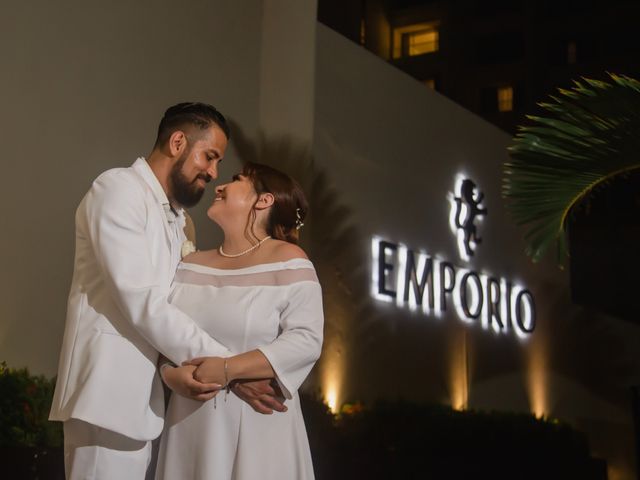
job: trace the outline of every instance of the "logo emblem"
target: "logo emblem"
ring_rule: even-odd
[[[451,217],[451,227],[458,239],[458,244],[460,256],[468,262],[474,254],[477,246],[482,240],[478,233],[477,221],[488,214],[487,209],[480,205],[482,204],[484,197],[483,193],[479,192],[475,183],[471,179],[465,178],[457,182],[452,204]]]

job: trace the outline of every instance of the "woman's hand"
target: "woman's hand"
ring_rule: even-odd
[[[194,368],[193,377],[196,381],[207,383],[215,383],[224,387],[231,379],[226,377],[224,364],[226,359],[219,357],[199,357],[183,363],[183,367],[188,366]]]
[[[197,367],[193,375],[196,380],[208,383],[218,383],[225,386],[235,380],[246,379],[256,379],[275,378],[275,373],[271,365],[266,357],[261,351],[256,349],[227,358],[215,357],[201,357],[195,358],[189,361],[183,362],[183,366],[189,365]]]
[[[165,384],[174,392],[184,397],[204,402],[213,398],[221,388],[222,384],[214,382],[202,383],[194,378],[194,373],[197,367],[193,365],[187,365],[179,367],[167,366],[161,367],[161,376]]]

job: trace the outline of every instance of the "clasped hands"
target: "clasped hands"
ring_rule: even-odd
[[[244,380],[233,378],[232,363],[228,359],[227,368],[227,373],[225,377],[225,359],[220,357],[201,357],[184,362],[180,367],[162,368],[162,377],[167,386],[174,392],[184,397],[204,402],[214,398],[220,390],[226,387],[228,382],[231,391],[248,404],[258,413],[271,414],[275,411],[284,412],[288,409],[284,404],[284,398],[282,392],[276,382],[271,378]]]

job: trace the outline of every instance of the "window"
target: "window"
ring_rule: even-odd
[[[406,47],[403,46],[403,50],[407,52],[409,56],[415,56],[438,51],[438,31],[433,29],[426,29],[409,33],[403,35],[403,44],[406,43]]]
[[[507,112],[513,110],[513,87],[509,86],[497,87],[497,104],[499,112]]]
[[[547,45],[546,56],[551,66],[559,66],[587,64],[598,60],[601,47],[612,40],[613,35],[609,33],[601,39],[599,38],[592,38],[592,35],[578,32],[573,34],[571,37],[561,36],[550,39]],[[612,57],[616,55],[613,50],[609,51],[605,51],[607,57]],[[636,47],[633,52],[638,52]],[[640,46],[640,40],[637,45]]]
[[[520,87],[512,85],[504,85],[500,86],[493,86],[482,88],[480,92],[480,108],[483,113],[487,113],[510,112],[516,110],[520,104],[521,99],[518,96],[522,94],[522,89]]]
[[[438,25],[423,23],[395,28],[393,31],[393,59],[410,56],[416,56],[435,52],[439,50],[439,34]]]

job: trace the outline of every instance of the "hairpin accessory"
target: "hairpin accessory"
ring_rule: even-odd
[[[296,226],[296,230],[299,230],[302,226],[303,228],[304,224],[302,220],[300,212],[301,212],[301,209],[300,208],[296,208],[296,220],[295,224]]]

